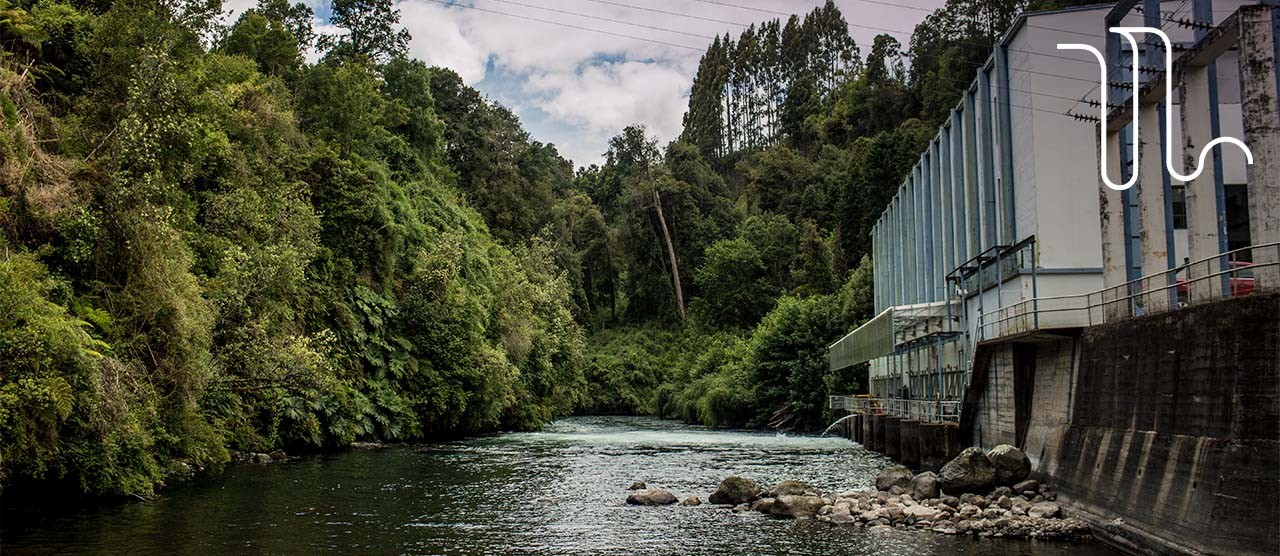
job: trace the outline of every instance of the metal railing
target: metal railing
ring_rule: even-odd
[[[966,385],[967,374],[964,368],[947,366],[940,372],[935,368],[927,368],[916,371],[908,371],[904,376],[900,374],[871,377],[870,394],[877,397],[894,397],[905,383],[913,397],[924,399],[933,399],[939,397],[943,399],[957,399],[962,396]]]
[[[836,396],[829,396],[829,404],[832,410],[845,410],[851,413],[890,415],[927,422],[959,422],[961,402],[957,400],[912,400],[892,398],[877,398],[857,396]]]
[[[1140,316],[1164,313],[1199,304],[1251,295],[1257,292],[1280,290],[1280,242],[1245,247],[1222,253],[1101,290],[1084,294],[1030,298],[979,316],[977,332],[980,341],[1046,329],[1090,326],[1116,322]]]

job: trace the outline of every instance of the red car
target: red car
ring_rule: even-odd
[[[1230,297],[1238,297],[1251,295],[1255,288],[1255,280],[1251,262],[1243,261],[1230,261],[1228,275],[1230,287]],[[1184,275],[1176,279],[1176,286],[1180,302],[1185,302],[1189,291],[1189,285]]]

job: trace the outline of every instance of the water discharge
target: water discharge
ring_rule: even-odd
[[[241,553],[260,554],[796,554],[1050,556],[1111,554],[1098,544],[1041,543],[993,539],[963,539],[916,531],[872,533],[862,529],[838,529],[819,522],[780,520],[714,506],[644,508],[625,505],[626,487],[636,481],[705,499],[724,475],[741,474],[765,483],[800,478],[827,492],[867,487],[887,460],[844,439],[756,432],[708,430],[655,419],[581,417],[558,421],[542,432],[511,434],[417,447],[391,448],[303,458],[286,464],[232,467],[221,476],[170,489],[156,500],[91,507],[68,513],[33,512],[28,508],[6,507],[0,537],[5,554],[180,555]]]

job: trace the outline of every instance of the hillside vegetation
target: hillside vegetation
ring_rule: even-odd
[[[822,425],[825,394],[859,389],[859,373],[827,373],[824,347],[870,313],[869,227],[998,32],[1021,7],[993,1],[955,0],[924,23],[910,47],[909,71],[896,41],[884,35],[865,55],[849,40],[844,18],[830,3],[801,19],[767,23],[710,45],[693,87],[684,136],[662,148],[639,126],[627,128],[610,142],[605,164],[577,170],[550,146],[531,139],[513,113],[464,84],[456,73],[406,58],[408,40],[391,0],[334,0],[330,22],[344,34],[317,36],[306,5],[264,0],[224,27],[218,0],[0,0],[0,485],[52,480],[89,494],[150,495],[167,482],[228,462],[229,450],[337,449],[357,440],[429,440],[496,430],[533,429],[569,412],[641,412],[715,425],[813,428]]]

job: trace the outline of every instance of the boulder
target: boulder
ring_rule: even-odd
[[[910,493],[913,499],[918,500],[925,500],[937,498],[940,493],[937,477],[933,472],[925,472],[917,475],[911,479],[910,486]]]
[[[834,524],[843,525],[852,524],[856,522],[856,518],[851,513],[848,506],[836,506],[828,516],[828,521]]]
[[[1033,479],[1029,479],[1017,483],[1012,486],[1012,491],[1016,493],[1035,492],[1040,492],[1040,486],[1039,482]]]
[[[795,518],[811,518],[815,516],[820,508],[826,505],[826,501],[820,497],[811,495],[781,495],[775,499],[770,511],[771,514]]]
[[[681,503],[681,505],[686,506],[694,506],[701,505],[702,501],[699,497],[695,496],[691,496],[684,499]]]
[[[758,498],[761,489],[755,481],[738,476],[730,476],[723,479],[714,493],[710,495],[708,501],[713,504],[735,505],[752,502]]]
[[[645,490],[647,487],[646,483],[641,481],[636,481],[638,482],[633,482],[631,486],[626,490],[632,491],[641,490]]]
[[[1049,502],[1041,502],[1032,505],[1027,511],[1027,516],[1034,518],[1053,518],[1058,516],[1060,509],[1056,504]]]
[[[627,497],[626,503],[631,505],[654,506],[675,504],[678,500],[672,493],[662,489],[646,489],[634,492]]]
[[[286,452],[281,449],[276,449],[269,453],[269,455],[273,461],[281,462],[288,459]]]
[[[880,491],[890,491],[892,487],[896,486],[900,487],[905,491],[910,487],[913,477],[913,473],[907,468],[903,466],[892,466],[884,469],[880,472],[875,481],[876,489]]]
[[[757,500],[750,505],[750,510],[762,513],[770,513],[775,501],[774,498],[767,497],[765,498],[761,498]]]
[[[1019,448],[1006,444],[1001,444],[992,449],[987,455],[989,460],[995,469],[995,485],[1013,485],[1027,478],[1031,470],[1031,464],[1029,459]]]
[[[263,453],[255,453],[251,456],[251,460],[253,463],[268,464],[273,462],[273,458],[269,454]]]
[[[1019,497],[1013,499],[1011,508],[1008,510],[1015,515],[1027,515],[1032,506],[1031,503]]]
[[[915,518],[917,520],[932,520],[939,516],[941,512],[935,509],[929,507],[917,505],[905,507],[904,512],[905,517]]]
[[[817,491],[802,481],[790,480],[786,480],[774,485],[767,490],[766,495],[769,497],[776,498],[785,495],[792,495],[796,496],[803,495],[817,495]]]
[[[940,479],[940,487],[945,491],[952,494],[984,491],[990,488],[995,479],[995,467],[981,449],[971,447],[964,450],[952,460],[945,464],[941,470]]]

